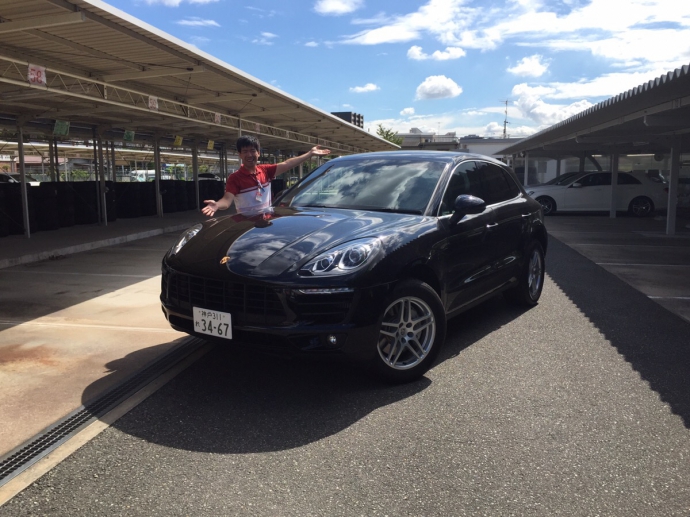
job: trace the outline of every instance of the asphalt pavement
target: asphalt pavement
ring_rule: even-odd
[[[553,234],[547,256],[547,277],[540,305],[526,312],[512,307],[499,297],[451,321],[445,348],[437,365],[419,382],[393,387],[376,383],[361,372],[343,364],[286,360],[217,346],[119,420],[1,507],[0,515],[238,515],[305,516],[316,515],[535,516],[686,516],[690,514],[690,323],[599,263],[612,260],[593,260],[558,240],[577,219],[551,219]],[[155,344],[126,354],[130,364],[149,361]],[[104,382],[102,377],[83,387],[82,398],[89,398]],[[602,219],[597,222],[600,230],[615,224]],[[619,225],[614,233],[626,233]]]

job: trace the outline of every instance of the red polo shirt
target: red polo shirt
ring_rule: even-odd
[[[250,210],[255,210],[268,207],[271,203],[271,191],[270,184],[276,174],[277,168],[277,164],[262,164],[256,166],[257,174],[253,175],[243,166],[229,176],[226,183],[226,192],[232,193],[235,197],[235,204],[238,212],[244,212]]]

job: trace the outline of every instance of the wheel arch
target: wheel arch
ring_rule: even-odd
[[[426,265],[422,264],[416,264],[404,272],[401,276],[399,280],[416,279],[429,285],[436,293],[439,298],[443,300],[442,293],[441,282],[433,269]]]
[[[545,226],[542,224],[538,224],[534,229],[532,234],[533,238],[536,238],[539,243],[540,243],[545,254],[547,253],[548,239],[548,235]]]

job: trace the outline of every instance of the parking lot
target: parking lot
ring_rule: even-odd
[[[421,381],[398,387],[383,386],[345,365],[290,361],[214,347],[161,389],[0,508],[2,515],[181,515],[185,514],[306,515],[683,515],[690,513],[690,352],[687,346],[690,329],[690,230],[688,220],[679,221],[677,236],[664,236],[664,220],[557,215],[546,219],[551,238],[543,298],[537,307],[525,312],[504,306],[499,297],[453,320],[441,360]],[[51,248],[58,232],[36,233],[30,241],[12,240],[14,250],[2,245],[0,276],[0,372],[3,436],[4,454],[59,419],[126,380],[142,368],[186,345],[185,337],[169,329],[157,303],[161,257],[185,221],[151,218],[146,232],[110,225],[88,244],[63,233],[62,254]],[[0,492],[27,478],[17,477]],[[36,258],[21,264],[20,256]],[[92,247],[97,240],[109,246]]]

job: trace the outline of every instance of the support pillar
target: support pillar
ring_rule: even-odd
[[[671,166],[669,180],[667,218],[666,223],[666,235],[675,235],[676,231],[677,200],[680,168],[681,144],[681,136],[676,134],[673,138],[671,157]]]
[[[157,135],[154,139],[154,152],[155,186],[155,194],[156,198],[157,214],[159,217],[163,217],[163,205],[161,191],[160,187],[161,173],[160,143],[160,139]]]
[[[21,184],[22,211],[23,217],[24,233],[27,238],[30,238],[30,223],[29,218],[28,195],[26,180],[24,154],[23,129],[21,122],[18,125],[18,149],[19,169]]]
[[[110,141],[111,160],[111,164],[112,178],[111,178],[114,184],[116,181],[116,163],[115,146],[114,141]]]
[[[100,133],[97,140],[98,150],[98,161],[99,195],[101,202],[101,212],[102,222],[104,226],[107,226],[107,208],[106,191],[105,164],[103,147],[103,143]]]
[[[527,186],[529,181],[528,177],[529,163],[529,153],[525,151],[524,162],[524,173],[523,184],[525,187]]]
[[[56,160],[55,152],[53,142],[55,137],[49,137],[49,168],[51,181],[54,182],[56,181],[56,172],[55,168]]]
[[[99,167],[99,156],[98,152],[97,135],[97,130],[93,126],[92,131],[93,140],[92,138],[93,148],[93,164],[92,171],[94,174],[94,179],[96,186],[96,195],[97,205],[98,223],[101,224],[102,222],[102,216],[101,197],[99,193],[98,184],[99,177],[98,173]]]
[[[53,138],[52,143],[54,146],[54,154],[56,162],[56,181],[58,182],[60,181],[59,166],[59,154],[58,150],[57,139]],[[67,179],[67,160],[65,154],[65,159],[63,167],[65,174],[65,179]]]
[[[200,193],[198,173],[199,173],[198,156],[198,143],[195,139],[192,146],[192,165],[193,179],[195,186],[195,203],[197,211],[201,210],[199,199]]]
[[[556,160],[556,177],[560,177],[561,173],[561,161],[562,161],[560,157],[559,156]]]
[[[619,157],[620,155],[618,151],[614,151],[610,158],[611,166],[611,193],[610,218],[616,218],[616,212],[618,192],[618,183],[619,161]]]

